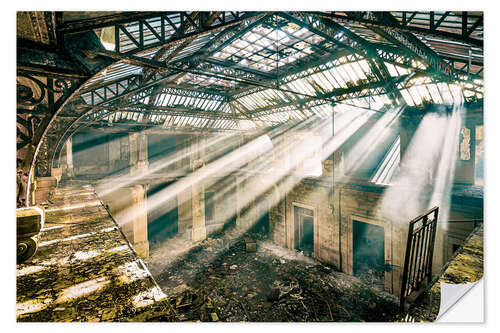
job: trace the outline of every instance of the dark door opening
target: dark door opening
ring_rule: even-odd
[[[263,214],[259,219],[256,224],[256,230],[264,235],[269,235],[269,212],[266,210]]]
[[[160,242],[166,239],[177,235],[178,231],[178,209],[177,196],[175,196],[169,200],[156,209],[148,210],[148,238],[149,242],[154,243]],[[164,184],[158,185],[150,188],[147,193],[148,197],[152,196],[159,191],[171,184],[169,182]]]
[[[305,255],[311,256],[314,251],[314,213],[312,210],[302,207],[294,206],[294,213],[295,235],[295,248],[298,250],[303,251]]]
[[[260,233],[264,236],[268,238],[270,230],[269,221],[269,216],[268,205],[266,201],[266,199],[258,198],[257,201],[256,206],[258,210],[258,214],[259,218],[256,222],[254,226],[249,230],[252,232]]]
[[[384,284],[385,262],[385,258],[384,251],[385,247],[384,238],[384,228],[373,224],[353,220],[353,275],[358,277],[365,282],[376,285],[383,288]]]

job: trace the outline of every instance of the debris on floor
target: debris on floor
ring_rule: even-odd
[[[146,262],[150,270],[162,289],[171,300],[183,321],[212,321],[235,322],[244,321],[267,322],[351,321],[355,322],[372,321],[393,321],[398,311],[398,301],[396,297],[379,289],[364,283],[359,279],[341,272],[299,252],[283,248],[273,243],[259,234],[248,234],[231,239],[231,231],[223,234],[213,234],[204,241],[196,245],[185,243],[189,250],[185,251],[176,250],[177,256],[168,256],[173,251],[169,242],[178,246],[182,243],[177,239],[169,239],[152,251],[151,256]],[[253,240],[255,251],[248,251],[249,240]]]

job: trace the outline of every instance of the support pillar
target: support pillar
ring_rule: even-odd
[[[147,140],[147,134],[134,132],[129,134],[129,141],[130,163],[130,173],[134,174],[146,172],[148,168],[148,163]]]
[[[66,151],[65,159],[66,169],[66,176],[70,178],[74,177],[73,157],[72,150],[72,137],[70,136],[66,142],[66,147],[65,145]]]
[[[121,156],[120,151],[120,139],[114,139],[110,141],[109,142],[109,163],[108,167],[110,172],[114,171],[118,168],[118,164]]]
[[[102,197],[103,202],[109,207],[109,211],[121,227],[128,240],[132,245],[139,256],[144,258],[149,256],[148,228],[147,209],[147,203],[145,195],[145,191],[142,185],[138,185],[131,187],[120,188]]]
[[[192,241],[197,242],[206,239],[205,209],[204,190],[204,185],[199,183],[192,186]]]
[[[143,212],[135,217],[132,222],[133,224],[133,231],[132,244],[134,248],[139,256],[144,258],[149,256],[148,228],[147,217],[147,204],[145,196],[145,191],[142,185],[137,185],[133,188],[132,199],[132,204],[136,206],[138,211]]]
[[[129,162],[130,172],[131,174],[135,174],[137,170],[138,154],[138,150],[137,139],[138,133],[134,132],[130,132],[132,133],[129,133]]]
[[[190,187],[189,189],[179,192],[177,196],[178,200],[178,233],[182,234],[186,234],[191,231],[193,225],[192,210],[193,205],[192,204],[192,191]]]
[[[138,160],[137,165],[138,171],[143,172],[147,172],[149,163],[148,162],[148,146],[147,135],[144,133],[138,133],[137,139],[138,143]]]

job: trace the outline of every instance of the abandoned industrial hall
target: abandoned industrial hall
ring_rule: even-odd
[[[426,322],[436,320],[440,307],[440,284],[475,282],[483,277],[483,187],[484,136],[483,117],[483,12],[459,11],[388,11],[372,12],[304,11],[66,12],[17,11],[16,113],[16,203],[16,322]]]

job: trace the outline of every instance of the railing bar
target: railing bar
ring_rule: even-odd
[[[413,229],[413,225],[411,222],[409,225],[407,243],[406,241],[405,261],[403,269],[403,273],[402,280],[400,298],[400,309],[402,310],[404,307],[404,301],[406,298],[407,283],[408,277],[408,267],[409,261],[410,249],[412,238]]]
[[[429,265],[431,253],[431,249],[434,245],[432,241],[432,237],[433,231],[437,224],[437,220],[435,218],[431,223],[430,225],[428,238],[429,238],[428,242],[429,242],[428,248],[428,252],[426,258],[426,271],[430,270],[429,269]],[[427,272],[426,273],[427,275]]]
[[[412,279],[412,288],[415,289],[418,284],[418,280],[419,268],[421,256],[421,241],[422,237],[421,229],[420,229],[417,234],[416,247],[416,252],[414,260],[414,269]]]
[[[423,282],[424,278],[425,280],[427,269],[428,271],[428,258],[430,250],[431,243],[430,242],[430,232],[431,232],[434,221],[431,221],[428,226],[427,230],[426,231],[426,245],[425,243],[426,250],[425,255],[424,268],[423,273],[421,278]]]
[[[422,228],[420,232],[419,242],[419,247],[418,268],[418,272],[416,278],[416,279],[419,284],[420,280],[421,270],[421,265],[423,262],[423,255],[424,247],[423,249],[424,235],[425,228],[427,225],[428,217],[424,215],[422,222]]]
[[[429,222],[426,226],[424,233],[424,250],[423,255],[422,266],[423,266],[420,272],[419,279],[421,282],[425,277],[425,273],[427,270],[427,265],[426,267],[427,260],[429,241],[428,236],[431,225]]]
[[[429,246],[429,253],[427,254],[426,263],[426,268],[425,277],[427,277],[429,273],[429,271],[432,267],[428,266],[431,261],[431,249]],[[429,231],[429,236],[430,240],[429,241],[432,246],[432,235],[434,231],[435,225],[435,223],[433,223]]]
[[[409,275],[408,282],[409,280],[408,286],[411,286],[412,284],[412,278],[414,266],[414,261],[415,245],[416,235],[414,232],[412,236],[411,250],[411,254],[409,264]],[[407,292],[408,293],[409,293],[408,289]]]
[[[429,215],[436,209],[439,208],[436,206],[432,208],[420,215],[411,221],[410,223],[415,223],[417,222],[424,217],[424,216]],[[437,217],[436,213],[435,213],[435,217]]]
[[[430,282],[432,279],[432,271],[433,255],[435,239],[436,232],[437,226],[437,221],[438,209],[436,209],[435,214],[435,220],[433,224],[433,227],[431,235],[431,244],[429,258],[428,271],[428,281]]]

